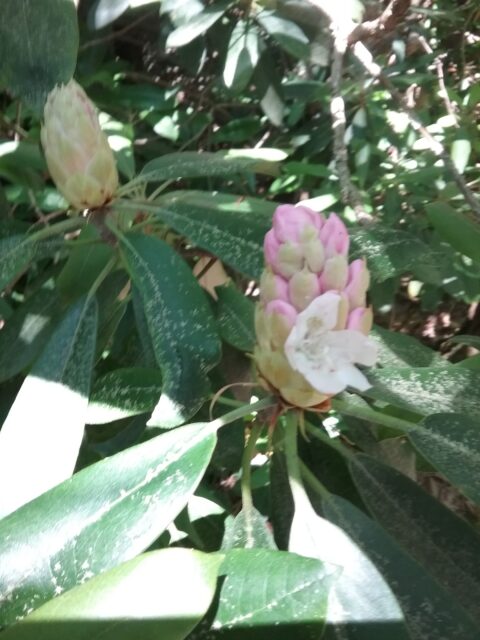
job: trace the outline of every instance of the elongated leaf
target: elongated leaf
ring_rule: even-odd
[[[55,321],[61,310],[60,300],[56,291],[42,288],[23,303],[7,320],[5,325],[0,332],[0,381],[4,381],[20,372],[34,361],[45,345],[53,328]]]
[[[458,344],[462,344],[473,347],[476,349],[480,350],[480,336],[461,335],[457,335],[450,339],[451,342]]]
[[[327,618],[327,639],[344,638],[350,640],[371,640],[379,628],[393,640],[407,640],[402,611],[389,587],[373,563],[342,529],[316,514],[309,502],[295,500],[295,513],[290,533],[289,549],[306,556],[319,559],[342,570],[333,587],[329,602]]]
[[[208,382],[205,374],[220,358],[220,343],[212,314],[204,293],[188,267],[173,249],[157,238],[134,234],[130,234],[122,239],[122,252],[126,260],[130,274],[141,296],[155,354],[163,375],[163,392],[149,424],[171,428],[184,422],[200,408],[208,394]]]
[[[87,424],[102,424],[147,412],[152,411],[158,401],[162,388],[161,384],[162,378],[160,371],[153,369],[130,368],[112,371],[97,379],[93,388],[87,413]]]
[[[305,58],[309,55],[308,38],[299,26],[290,20],[284,18],[273,11],[267,11],[263,10],[258,15],[257,20],[270,36],[271,36],[289,53],[298,58]]]
[[[0,517],[7,514],[71,476],[74,469],[83,436],[95,347],[97,326],[97,305],[94,299],[85,298],[69,309],[61,323],[53,333],[42,354],[22,386],[0,432],[0,485],[2,492],[0,499]]]
[[[254,304],[234,286],[223,286],[215,288],[218,298],[216,305],[216,311],[217,321],[221,337],[228,343],[240,350],[245,351],[253,351],[256,341],[254,325]]]
[[[199,13],[170,33],[167,39],[167,47],[180,47],[186,45],[200,35],[204,33],[220,19],[232,3],[232,0],[221,0]]]
[[[35,252],[35,247],[25,235],[15,235],[0,240],[0,290],[10,283],[21,271],[27,267]]]
[[[476,635],[476,625],[449,595],[413,560],[409,554],[403,551],[379,524],[367,517],[364,513],[342,498],[331,495],[323,503],[325,516],[344,531],[368,556],[384,576],[398,600],[404,614],[410,637],[414,640],[449,640],[454,637],[458,640],[469,640]],[[381,627],[376,630],[373,622],[372,627],[372,638],[382,638]],[[390,638],[388,627],[383,637]],[[375,592],[371,592],[371,597],[375,598]]]
[[[154,204],[135,205],[136,210],[141,209],[156,216],[199,247],[211,252],[233,268],[252,278],[258,278],[263,268],[263,239],[270,226],[275,204],[258,199],[224,194],[213,194],[197,191],[177,191],[157,199]],[[118,203],[118,210],[132,210],[133,203]]]
[[[293,639],[303,640],[320,637],[325,621],[328,594],[333,580],[332,572],[320,561],[281,551],[234,549],[227,552],[219,573],[222,583],[218,604],[190,636],[188,640],[198,640],[230,636],[239,640],[261,640],[270,637],[280,640]]]
[[[420,277],[423,282],[438,284],[443,280],[437,265],[439,260],[435,251],[413,234],[407,232],[376,225],[368,228],[357,229],[351,230],[352,257],[366,257],[373,278],[380,282],[397,275],[412,271]]]
[[[477,623],[480,619],[480,567],[478,560],[480,553],[480,536],[466,523],[430,496],[412,481],[399,472],[361,453],[351,461],[351,473],[364,501],[374,516],[381,524],[412,557],[464,608]]]
[[[113,248],[109,245],[101,241],[98,231],[91,225],[83,228],[78,237],[79,245],[74,247],[70,254],[68,259],[57,280],[57,287],[65,299],[70,300],[75,299],[80,295],[86,294],[90,289],[101,272],[113,256]],[[81,244],[86,241],[92,242],[90,244]]]
[[[480,505],[480,422],[476,422],[460,414],[436,414],[426,418],[413,430],[408,432],[408,437],[421,454],[427,458],[432,464],[466,495],[476,503]]]
[[[143,168],[135,182],[146,182],[185,178],[229,176],[250,172],[265,173],[271,175],[277,175],[279,171],[278,163],[256,157],[248,157],[248,150],[241,150],[245,156],[239,155],[236,149],[225,152],[193,152],[189,151],[167,154],[148,162]]]
[[[2,0],[0,11],[0,58],[2,62],[0,81],[15,94],[37,108],[41,109],[47,94],[55,85],[68,82],[71,78],[75,69],[78,47],[78,30],[76,8],[73,0],[44,0],[40,3],[36,0]]]
[[[248,505],[243,507],[236,517],[227,519],[225,526],[225,534],[222,543],[222,549],[227,550],[235,548],[242,548],[251,549],[255,548],[276,549],[272,533],[268,528],[266,518],[256,509],[252,506]]]
[[[437,351],[432,350],[413,337],[406,334],[386,330],[376,325],[370,335],[378,346],[379,354],[377,363],[383,367],[402,367],[408,365],[414,367],[423,367],[444,366],[448,365],[448,361],[444,360]]]
[[[89,24],[95,29],[102,29],[114,21],[124,13],[130,7],[130,0],[96,0],[94,4],[90,9],[88,19]]]
[[[480,261],[480,225],[446,203],[438,202],[426,206],[426,212],[429,219],[437,231],[441,238],[448,242],[453,248],[476,261]]]
[[[480,414],[480,372],[457,367],[441,367],[425,368],[403,368],[385,369],[371,372],[367,375],[374,386],[365,393],[370,396],[423,415],[427,415],[442,412],[452,412],[463,413],[473,418],[478,418]]]
[[[263,44],[257,27],[240,19],[236,23],[231,34],[223,72],[223,79],[226,87],[234,91],[240,92],[244,90],[251,78],[260,58],[262,47]]]
[[[105,640],[159,640],[183,640],[206,613],[215,592],[218,569],[224,558],[219,554],[209,555],[187,549],[171,548],[144,554],[100,575],[45,604],[26,619],[7,630],[4,636],[5,640],[37,640],[47,637],[52,640],[101,638]]]
[[[157,538],[184,507],[204,474],[216,442],[215,435],[209,425],[193,424],[159,436],[86,468],[65,482],[0,521],[0,592],[3,597],[0,601],[0,620],[7,625],[59,594],[139,554]]]

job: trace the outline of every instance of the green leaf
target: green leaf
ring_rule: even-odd
[[[327,638],[336,637],[336,628],[340,629],[348,640],[371,640],[378,625],[389,630],[389,640],[407,640],[403,622],[403,616],[398,604],[389,587],[375,566],[367,556],[340,527],[317,515],[309,502],[296,500],[295,512],[290,532],[289,549],[340,568],[341,572],[332,589],[329,601],[327,622],[331,635],[327,634]]]
[[[190,636],[188,640],[198,640],[228,636],[240,640],[263,640],[270,636],[276,640],[304,640],[320,637],[325,620],[328,595],[333,578],[321,561],[279,551],[244,549],[234,549],[227,552],[219,573],[222,584],[218,604]]]
[[[47,95],[55,85],[68,82],[73,75],[76,64],[79,38],[75,3],[71,0],[44,0],[40,3],[36,0],[2,0],[0,12],[0,57],[2,64],[0,74],[0,82],[8,87],[10,91],[37,109],[41,110]]]
[[[293,56],[300,59],[309,57],[309,41],[306,35],[297,24],[280,16],[273,11],[268,11],[264,10],[258,13],[257,19],[266,32],[276,40],[280,45],[284,49]]]
[[[130,7],[131,0],[96,0],[93,6],[90,8],[88,16],[88,24],[94,29],[98,30],[102,29],[110,24],[123,14]]]
[[[5,625],[11,624],[30,610],[35,609],[60,593],[141,553],[160,535],[185,506],[204,474],[216,443],[215,434],[209,424],[192,424],[159,436],[86,468],[65,482],[0,521],[0,591],[5,597],[0,603],[0,618]],[[18,549],[25,550],[19,557]]]
[[[442,277],[438,269],[438,256],[431,248],[412,233],[389,228],[384,226],[375,225],[367,228],[354,229],[350,231],[352,250],[351,258],[364,257],[367,261],[371,273],[374,280],[382,282],[392,277],[411,271],[419,275],[422,281],[435,284],[441,284]]]
[[[380,571],[394,593],[402,609],[411,640],[449,640],[453,638],[460,640],[470,640],[475,637],[477,627],[467,615],[458,605],[407,552],[403,551],[379,524],[369,518],[360,510],[345,500],[335,495],[329,495],[322,503],[325,515],[329,520],[341,528],[350,538],[370,559]],[[371,629],[371,638],[391,638],[392,630],[387,624],[382,632],[381,621],[373,621],[368,625]],[[374,600],[376,591],[371,591],[370,595]]]
[[[101,638],[105,640],[159,640],[183,640],[206,613],[215,593],[218,569],[224,557],[219,554],[209,555],[187,549],[173,548],[151,552],[129,561],[96,577],[49,602],[22,621],[4,633],[5,640],[39,640],[43,638],[53,640],[69,638]]]
[[[42,288],[33,294],[6,320],[5,325],[0,332],[0,381],[4,381],[22,371],[34,361],[45,345],[50,335],[57,318],[61,311],[61,306],[57,291],[49,289]]]
[[[220,19],[232,3],[232,0],[220,0],[200,13],[191,17],[189,21],[182,24],[169,34],[166,44],[167,47],[180,47],[186,45],[200,35],[204,33]]]
[[[6,515],[71,476],[74,469],[83,436],[95,347],[97,326],[97,305],[95,299],[84,298],[68,310],[63,319],[51,336],[41,355],[23,384],[0,432],[0,487],[8,487],[8,491],[2,491],[0,502],[0,517]]]
[[[375,326],[370,335],[371,339],[377,344],[378,350],[378,357],[377,364],[383,367],[403,367],[408,365],[414,367],[419,367],[448,366],[448,361],[444,360],[437,351],[432,350],[413,337],[405,334],[387,330],[379,326]]]
[[[450,339],[450,342],[457,344],[461,344],[472,347],[476,349],[480,350],[480,336],[460,335],[456,335]]]
[[[223,73],[223,80],[226,87],[234,91],[239,92],[243,91],[250,80],[259,60],[263,44],[258,29],[252,24],[240,19],[236,23],[231,34]]]
[[[57,287],[64,298],[68,300],[76,299],[79,295],[87,294],[101,272],[112,258],[114,254],[113,247],[101,241],[98,231],[94,226],[90,225],[83,228],[78,237],[79,244],[73,248],[66,263],[57,279]],[[84,242],[91,242],[91,244],[81,244]]]
[[[186,420],[198,410],[208,396],[209,388],[206,372],[220,359],[220,342],[211,310],[204,293],[187,265],[172,248],[158,238],[135,234],[130,234],[121,239],[121,249],[133,281],[141,296],[154,351],[162,372],[163,382],[162,395],[150,421],[151,425],[167,428],[177,426]]]
[[[263,242],[264,236],[271,226],[271,220],[276,204],[258,199],[218,193],[214,194],[198,191],[176,191],[161,197],[151,204],[117,203],[117,209],[129,211],[140,208],[147,213],[152,213],[179,233],[187,237],[193,244],[212,253],[230,266],[248,277],[258,279],[263,269]]]
[[[480,259],[480,225],[447,204],[442,202],[437,202],[432,204],[426,205],[425,210],[430,221],[442,239],[449,243],[454,249],[478,262]]]
[[[251,549],[255,548],[276,549],[272,533],[268,527],[266,518],[256,509],[252,506],[248,505],[243,507],[241,511],[234,517],[230,517],[226,519],[224,537],[222,543],[222,550],[228,550],[236,548],[240,548]]]
[[[418,368],[388,368],[369,372],[368,377],[373,386],[364,393],[369,396],[422,415],[427,415],[442,412],[463,413],[473,418],[480,418],[480,372],[464,368],[448,367]]]
[[[255,156],[252,149],[252,155],[249,155],[249,149],[244,150],[233,150],[217,152],[197,152],[189,151],[167,154],[148,162],[143,168],[135,182],[146,182],[185,178],[230,176],[250,172],[264,173],[270,175],[278,175],[280,166],[276,162]]]
[[[162,377],[160,371],[153,369],[131,368],[129,369],[120,369],[107,373],[96,380],[91,395],[86,419],[87,424],[103,424],[136,415],[152,411],[157,403],[162,390]]]
[[[29,238],[24,235],[14,235],[0,240],[0,290],[7,286],[10,282],[26,268],[33,257],[35,252],[35,245],[31,243]]]
[[[254,314],[255,308],[254,303],[243,294],[233,285],[220,286],[215,289],[218,299],[216,303],[216,314],[217,322],[222,340],[242,351],[252,352],[256,342],[254,323]]]
[[[378,521],[395,539],[451,596],[453,600],[459,603],[477,623],[480,619],[480,566],[478,562],[480,551],[480,537],[470,525],[463,521],[425,492],[415,483],[399,472],[362,453],[353,458],[350,465],[353,478],[365,503]]]
[[[460,414],[437,414],[428,417],[407,434],[410,440],[422,455],[455,486],[476,503],[480,505],[480,477],[478,471],[480,467],[480,424]]]

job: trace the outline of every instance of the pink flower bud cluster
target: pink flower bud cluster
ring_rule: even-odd
[[[282,205],[277,208],[273,217],[273,227],[265,236],[264,247],[266,266],[260,281],[260,300],[256,314],[256,329],[258,344],[255,354],[256,363],[262,378],[290,404],[304,408],[316,406],[353,383],[348,380],[367,380],[351,363],[374,364],[372,343],[365,338],[372,326],[372,310],[366,306],[366,295],[369,284],[369,272],[363,259],[358,259],[348,264],[349,236],[346,226],[336,214],[330,214],[328,219],[304,206]],[[324,354],[323,362],[312,361],[315,372],[310,375],[292,354],[298,343],[293,346],[293,330],[296,326],[297,339],[299,327],[306,326],[301,347],[310,350],[310,359],[322,360],[322,356],[313,353]],[[343,336],[350,347],[350,354],[333,347],[332,334],[336,342]],[[307,342],[314,337],[307,327],[312,327],[312,322],[317,324],[316,335],[321,336],[310,349]],[[369,351],[368,355],[357,355],[363,350]],[[285,343],[291,334],[290,345]]]

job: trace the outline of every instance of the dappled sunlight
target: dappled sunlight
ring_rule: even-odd
[[[30,375],[23,384],[0,432],[0,517],[8,514],[71,476],[74,469],[83,435],[84,428],[83,421],[78,419],[86,410],[87,398],[80,393],[62,384],[35,377]],[[65,421],[65,415],[72,415],[71,423]]]

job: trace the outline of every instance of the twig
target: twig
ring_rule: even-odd
[[[79,49],[80,52],[97,45],[107,42],[125,34],[129,31],[137,26],[148,18],[152,17],[152,12],[142,15],[135,20],[131,22],[121,29],[117,30],[102,37],[90,40],[81,45]]]
[[[405,16],[411,5],[411,0],[391,0],[388,5],[380,16],[374,20],[366,21],[356,26],[350,33],[348,37],[348,44],[352,45],[359,41],[363,40],[369,37],[374,37],[394,30],[396,26]]]
[[[338,27],[334,33],[334,42],[333,57],[330,81],[332,90],[332,99],[330,105],[330,110],[332,118],[333,140],[333,149],[335,164],[339,179],[342,200],[345,204],[349,204],[355,212],[357,221],[362,222],[371,222],[372,216],[365,211],[359,191],[352,182],[351,176],[348,164],[348,153],[345,141],[346,123],[345,103],[342,95],[341,86],[344,56],[347,48],[347,35]]]
[[[447,113],[454,118],[456,126],[458,125],[456,114],[452,104],[449,98],[448,92],[446,88],[442,61],[440,55],[437,55],[434,60],[438,81],[439,89],[438,95],[443,99]],[[418,36],[418,41],[426,53],[431,55],[435,53],[423,35]]]
[[[384,85],[400,108],[408,117],[410,124],[426,141],[431,152],[442,160],[446,169],[450,173],[458,188],[475,215],[480,219],[480,204],[457,169],[451,157],[443,145],[433,137],[423,124],[414,110],[407,105],[404,98],[381,68],[374,60],[372,54],[362,42],[358,41],[352,47],[353,55],[370,75]],[[338,0],[309,0],[310,3],[322,11],[332,23],[332,29],[334,33],[339,29],[343,29],[343,33],[352,33],[356,27],[355,23],[345,16],[341,4]]]

